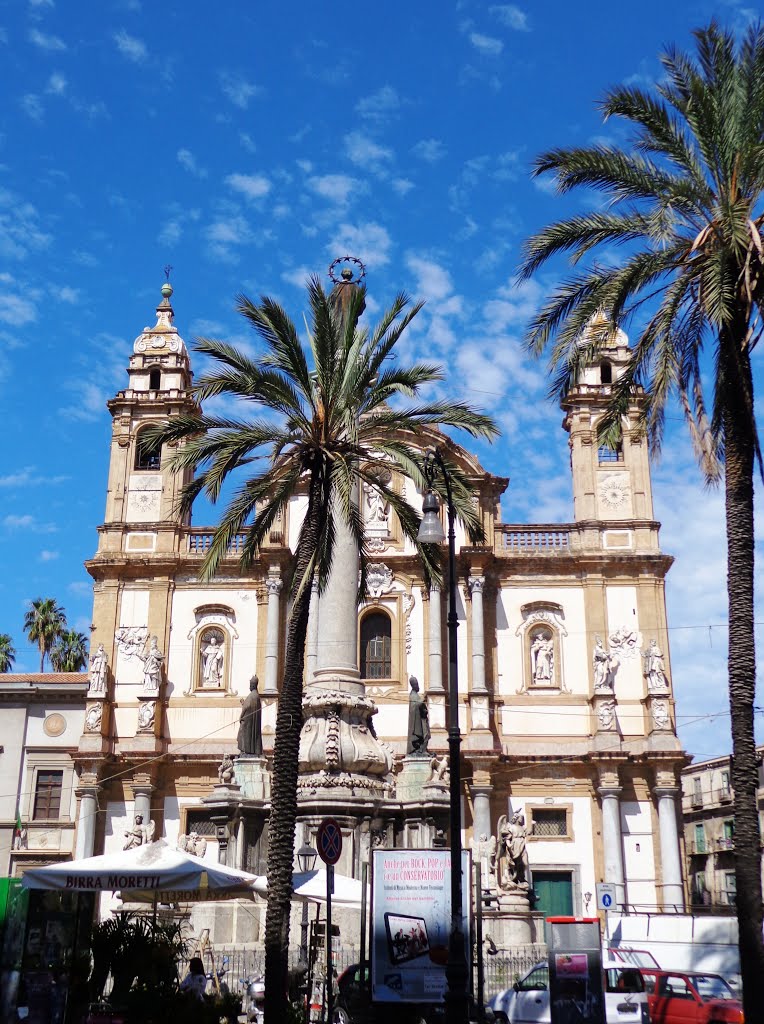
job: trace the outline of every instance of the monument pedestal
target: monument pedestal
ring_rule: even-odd
[[[483,910],[483,933],[490,936],[496,945],[501,948],[511,948],[516,946],[529,945],[535,941],[530,910],[529,890],[522,888],[508,891],[498,890],[498,903]]]
[[[263,756],[240,754],[234,762],[234,771],[237,785],[243,798],[253,800],[266,801],[270,799],[270,776],[267,766],[267,761]]]
[[[422,803],[424,796],[424,788],[431,779],[431,755],[427,753],[423,755],[406,755],[403,760],[403,766],[396,778],[396,798],[404,803],[409,802]]]

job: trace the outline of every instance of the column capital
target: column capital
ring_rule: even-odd
[[[597,791],[601,798],[619,798],[623,790],[621,786],[617,785],[611,785],[607,784],[598,787]]]
[[[270,576],[265,580],[265,586],[268,596],[279,596],[283,587],[283,582],[280,577]]]
[[[484,576],[471,575],[468,579],[468,586],[471,594],[476,592],[482,594],[486,581]]]
[[[675,801],[679,794],[679,787],[675,785],[655,785],[653,788],[653,793],[657,800],[658,799],[669,797]]]
[[[614,790],[620,793],[621,789],[618,771],[616,767],[599,767],[597,774],[597,786],[600,793],[604,790]]]

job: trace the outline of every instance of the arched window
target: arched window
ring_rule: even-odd
[[[136,441],[135,470],[148,471],[159,470],[161,462],[161,452],[159,448],[149,449],[145,439],[141,440],[145,432],[141,431],[138,435]]]
[[[391,654],[391,620],[386,614],[379,612],[373,612],[365,617],[361,624],[360,638],[361,648],[361,677],[365,679],[383,679],[390,678],[392,673]]]
[[[161,390],[161,372],[160,368],[155,367],[150,370],[149,377],[149,390],[156,391]]]
[[[610,363],[604,360],[600,365],[600,376],[601,384],[612,384],[612,367]]]

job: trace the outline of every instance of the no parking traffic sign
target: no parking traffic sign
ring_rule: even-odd
[[[335,865],[341,856],[342,848],[342,835],[339,823],[334,818],[326,818],[321,822],[317,834],[317,842],[318,852],[323,862],[329,865]]]

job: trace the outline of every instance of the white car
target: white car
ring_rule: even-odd
[[[503,991],[492,997],[487,1004],[493,1013],[496,1024],[550,1024],[551,1019],[548,964],[543,962],[536,965],[509,989]],[[615,961],[606,961],[603,965],[603,982],[604,986],[607,1024],[649,1024],[648,1003],[641,974],[638,969]],[[571,1021],[586,1019],[582,1012],[578,1015],[573,1003]]]

